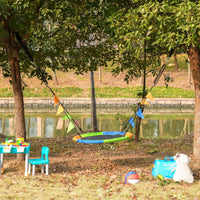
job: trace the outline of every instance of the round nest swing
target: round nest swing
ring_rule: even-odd
[[[73,139],[75,141],[80,143],[97,144],[113,142],[125,140],[133,137],[133,134],[129,132],[119,132],[107,131],[105,132],[97,132],[85,133],[78,135],[74,136]]]

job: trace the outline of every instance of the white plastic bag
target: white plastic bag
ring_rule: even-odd
[[[186,155],[185,154],[181,154],[177,153],[174,157],[175,162],[176,160],[177,166],[175,169],[175,172],[173,178],[174,181],[183,181],[189,183],[193,183],[194,179],[193,174],[190,168],[189,167],[190,158]]]

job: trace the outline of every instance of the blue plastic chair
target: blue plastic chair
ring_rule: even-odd
[[[50,174],[49,173],[49,157],[48,159],[49,148],[45,146],[43,148],[42,146],[41,158],[35,159],[29,159],[29,175],[31,172],[31,164],[32,166],[32,174],[34,177],[35,173],[35,165],[42,165],[41,172],[44,173],[44,166],[46,163],[46,175]]]

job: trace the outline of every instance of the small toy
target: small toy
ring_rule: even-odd
[[[164,180],[163,176],[159,174],[159,176],[158,174],[156,178],[159,180]]]
[[[125,178],[125,184],[129,185],[134,184],[140,183],[139,182],[139,175],[135,172],[132,171],[128,173],[127,174]]]
[[[6,138],[5,142],[6,146],[12,146],[13,144],[13,140],[9,140]]]
[[[183,154],[181,154],[177,153],[174,157],[175,162],[176,160],[177,165],[175,169],[175,172],[173,178],[174,181],[183,181],[189,183],[193,183],[194,181],[193,173],[190,168],[189,165],[190,159],[187,155]]]
[[[17,145],[22,146],[24,142],[24,138],[22,137],[18,138],[17,139]]]

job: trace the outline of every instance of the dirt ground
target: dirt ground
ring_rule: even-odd
[[[26,140],[31,143],[30,158],[40,157],[40,153],[42,146],[48,146],[50,149],[49,157],[50,161],[50,174],[77,174],[84,175],[107,174],[111,177],[113,173],[121,176],[130,171],[136,171],[142,179],[146,179],[150,180],[153,178],[151,174],[153,163],[155,159],[163,159],[167,156],[173,156],[177,153],[183,153],[191,157],[191,161],[190,166],[193,172],[195,180],[200,180],[200,168],[199,161],[193,159],[192,155],[193,133],[189,133],[180,139],[155,139],[151,140],[147,139],[143,139],[136,144],[133,140],[106,144],[82,144],[74,142],[71,136],[56,138],[34,138]],[[24,173],[24,163],[17,163],[16,159],[16,155],[12,155],[6,154],[4,160],[4,171],[3,175],[5,176],[17,174],[19,175]],[[40,173],[40,168],[36,168],[36,173]],[[1,136],[1,140],[5,140],[5,136]]]
[[[124,81],[125,74],[123,73],[119,74],[118,76],[114,76],[109,72],[106,70],[101,70],[101,74],[100,71],[98,71],[94,72],[95,80],[95,86],[98,87],[128,87],[141,86],[142,82],[140,78],[135,78],[127,84],[128,83]],[[49,80],[49,86],[52,87],[77,87],[81,88],[85,90],[90,87],[90,73],[88,73],[81,75],[76,75],[72,72],[57,72],[57,76],[58,84],[53,80]],[[193,83],[191,75],[191,82],[187,71],[183,70],[176,70],[178,71],[170,72],[166,71],[162,74],[168,75],[173,78],[173,82],[169,82],[169,87],[176,87],[186,89],[193,89]],[[29,79],[25,77],[23,77],[23,83],[25,83],[26,84],[28,88],[43,87],[45,86],[40,84],[42,83],[36,78]],[[11,87],[10,83],[8,78],[4,79],[1,73],[0,78],[0,88],[7,87]],[[150,76],[147,79],[147,87],[151,87],[155,78],[156,77]],[[162,75],[157,85],[161,86],[165,86],[164,77],[163,75]]]

